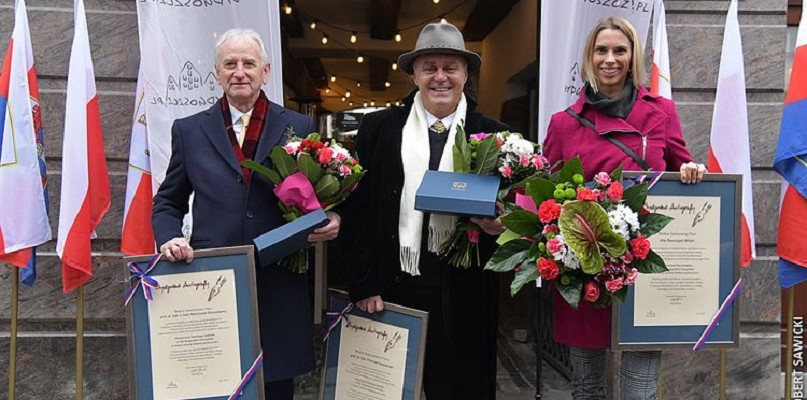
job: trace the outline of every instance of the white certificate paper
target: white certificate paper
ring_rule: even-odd
[[[646,208],[652,212],[662,213],[675,219],[660,232],[649,238],[653,251],[663,258],[669,271],[658,274],[640,274],[635,284],[634,326],[664,326],[707,325],[719,306],[720,205],[720,197],[654,196],[648,196]]]
[[[148,302],[148,313],[150,329],[152,372],[154,399],[163,400],[223,396],[229,396],[241,381],[238,323],[234,272],[230,270],[222,270],[156,276],[160,288],[153,290],[153,301]]]
[[[408,330],[354,315],[346,315],[342,320],[339,347],[335,400],[398,400],[402,398],[408,343]]]

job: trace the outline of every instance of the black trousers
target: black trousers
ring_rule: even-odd
[[[265,382],[264,388],[265,390],[265,396],[266,400],[293,400],[294,388],[293,379],[286,379],[277,381]]]
[[[449,266],[432,253],[421,251],[420,276],[415,277],[405,274],[385,292],[384,300],[428,312],[426,351],[424,363],[424,390],[428,400],[474,399],[485,400],[495,399],[496,387],[496,338],[498,319],[498,278],[493,272],[485,272],[480,268],[464,270]]]

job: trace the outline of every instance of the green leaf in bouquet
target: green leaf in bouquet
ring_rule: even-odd
[[[323,171],[319,164],[307,153],[304,153],[299,156],[298,163],[299,169],[306,175],[310,182],[317,182],[322,175]]]
[[[533,259],[522,264],[521,268],[517,271],[511,284],[511,296],[515,296],[523,286],[538,279],[540,275],[539,271],[537,270],[536,263]]]
[[[491,270],[497,272],[506,272],[511,270],[525,261],[528,250],[531,244],[529,241],[523,240],[513,240],[504,244],[497,249],[485,266],[484,270]]]
[[[611,293],[611,296],[616,298],[623,302],[625,301],[627,294],[628,290],[628,286],[626,285],[620,289],[615,292]],[[604,297],[606,296],[602,296],[600,297]]]
[[[626,241],[611,229],[607,213],[601,206],[594,202],[580,201],[572,201],[563,205],[559,221],[559,228],[568,245],[581,262],[581,268],[586,274],[593,275],[602,269],[604,261],[600,253],[600,246],[615,258],[626,252]]]
[[[645,183],[641,183],[643,184],[634,185],[624,190],[623,195],[623,203],[635,212],[639,213],[644,205],[648,194],[648,185]]]
[[[622,181],[622,177],[623,167],[621,163],[620,162],[620,166],[612,172],[609,176],[611,180],[616,182],[620,182]]]
[[[658,254],[651,250],[650,250],[645,259],[634,258],[630,265],[637,269],[641,273],[660,273],[668,271],[668,269],[664,261]]]
[[[564,165],[559,172],[558,178],[558,182],[573,182],[573,176],[577,174],[584,175],[582,164],[580,159],[577,155],[567,161]]]
[[[338,180],[334,176],[330,175],[323,175],[317,182],[314,187],[316,194],[317,198],[323,200],[329,199],[338,193],[340,185]]]
[[[521,238],[523,236],[519,234],[508,229],[507,229],[502,233],[500,234],[496,241],[497,245],[502,245],[512,240],[516,240]]]
[[[548,180],[541,177],[529,179],[526,185],[525,194],[531,196],[536,205],[539,206],[543,201],[554,198],[555,184]]]
[[[556,286],[558,291],[561,295],[573,309],[577,308],[582,295],[582,282],[573,282],[568,285],[564,285],[559,283]]]
[[[298,171],[297,163],[292,156],[288,154],[284,148],[280,147],[276,147],[272,149],[270,156],[273,166],[273,168],[280,176],[282,180]]]
[[[281,183],[282,179],[279,174],[270,168],[264,166],[253,160],[245,160],[241,162],[241,166],[249,169],[267,178],[271,182],[276,185]]]
[[[640,228],[640,232],[647,237],[649,237],[660,231],[670,223],[674,218],[658,213],[651,213],[639,216]]]
[[[476,164],[473,173],[480,175],[490,175],[496,168],[499,154],[499,150],[495,135],[490,135],[490,136],[481,141],[477,150]]]
[[[502,224],[510,230],[523,236],[532,237],[536,235],[542,231],[542,226],[537,215],[530,211],[518,210],[505,215],[501,217]]]
[[[452,149],[453,158],[454,172],[463,173],[469,173],[470,171],[471,151],[466,138],[464,130],[459,124],[455,136],[455,143]]]

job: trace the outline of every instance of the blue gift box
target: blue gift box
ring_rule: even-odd
[[[415,209],[421,211],[442,214],[448,214],[462,216],[477,216],[496,217],[496,201],[500,180],[499,176],[447,172],[428,170],[425,174],[416,194]]]
[[[322,209],[317,209],[277,228],[263,234],[254,239],[253,242],[256,247],[261,266],[265,267],[275,263],[285,257],[293,254],[301,249],[306,247],[311,244],[307,239],[308,235],[317,228],[327,225],[329,221],[328,217]]]

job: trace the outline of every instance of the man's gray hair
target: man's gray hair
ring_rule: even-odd
[[[270,61],[263,41],[258,33],[251,29],[245,29],[233,28],[221,34],[217,39],[214,46],[216,57],[216,63],[218,63],[218,56],[220,48],[227,42],[231,40],[238,40],[245,41],[250,40],[257,44],[261,52],[262,61],[267,65]]]

